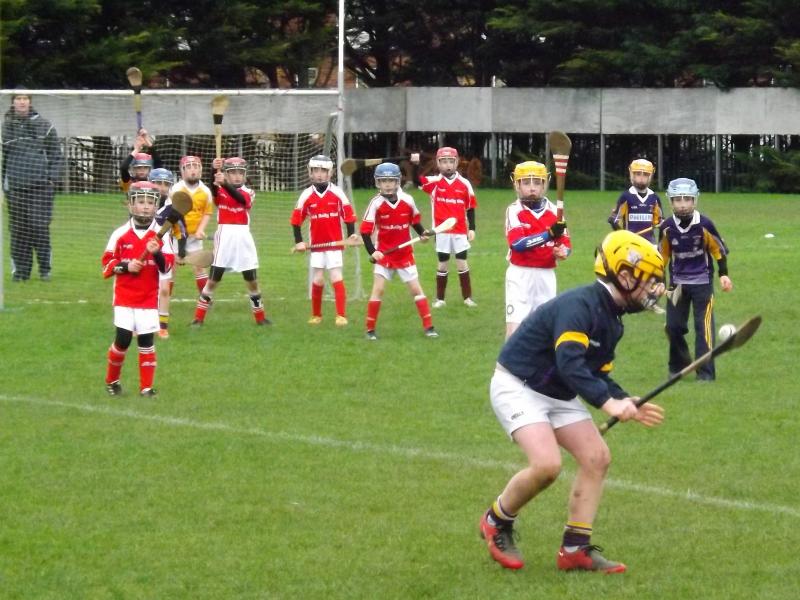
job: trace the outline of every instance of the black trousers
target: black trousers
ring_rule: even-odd
[[[682,294],[676,306],[668,301],[667,306],[666,332],[669,339],[669,373],[676,373],[680,371],[693,361],[685,337],[688,332],[688,324],[690,309],[693,313],[695,337],[695,358],[704,354],[712,348],[715,342],[715,329],[713,309],[714,298],[713,291],[713,284],[700,284],[682,285]],[[715,380],[715,367],[712,360],[697,369],[697,379]]]
[[[8,191],[7,200],[9,211],[9,223],[11,254],[15,280],[26,280],[30,278],[32,270],[34,251],[38,262],[40,276],[49,275],[51,268],[51,256],[50,225],[53,210],[54,190],[48,183],[21,188],[13,188]]]

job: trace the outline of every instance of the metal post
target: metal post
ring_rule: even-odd
[[[606,153],[605,134],[601,132],[600,135],[600,160],[599,173],[600,191],[605,191],[606,188],[605,183],[606,159]]]
[[[658,133],[657,138],[657,157],[658,189],[664,189],[664,171],[663,148],[663,135]]]
[[[722,136],[719,134],[714,135],[715,151],[715,192],[719,194],[722,190],[721,156]]]
[[[493,185],[495,185],[497,181],[497,168],[498,148],[498,144],[497,135],[493,132],[490,137],[489,148],[490,163],[491,175],[491,180]]]

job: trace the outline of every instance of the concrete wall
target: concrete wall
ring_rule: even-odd
[[[469,88],[404,88],[348,89],[345,98],[346,132],[438,131],[455,132],[544,132],[554,130],[587,134],[800,134],[800,90],[787,88],[740,88],[725,92],[715,88],[679,89]],[[337,109],[336,91],[274,90],[146,90],[142,92],[144,125],[156,134],[213,134],[210,106],[211,98],[224,92],[232,99],[223,123],[225,134],[266,132],[298,133],[324,131],[328,115]],[[60,136],[119,135],[135,128],[131,91],[33,91],[33,106],[54,123]],[[11,90],[1,90],[0,105],[9,106]]]

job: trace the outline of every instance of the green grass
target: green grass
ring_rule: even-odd
[[[426,340],[404,285],[389,284],[376,344],[363,341],[364,300],[350,302],[351,326],[339,331],[331,324],[332,302],[323,306],[327,320],[318,328],[307,327],[306,270],[301,258],[290,256],[289,200],[271,203],[265,195],[254,215],[267,308],[276,325],[265,332],[253,326],[240,277],[227,274],[205,328],[190,331],[191,301],[173,305],[173,336],[158,346],[157,400],[138,399],[134,350],[122,372],[126,396],[109,400],[103,389],[106,350],[113,337],[109,283],[99,276],[99,258],[110,231],[125,218],[118,203],[102,197],[59,197],[53,233],[56,255],[53,283],[11,284],[6,262],[5,310],[0,312],[0,589],[7,598],[582,598],[795,598],[798,579],[792,532],[800,523],[798,438],[796,365],[798,196],[702,195],[700,206],[717,224],[732,249],[729,262],[734,292],[717,295],[717,325],[763,314],[764,324],[750,344],[719,359],[717,383],[681,382],[658,398],[668,411],[664,427],[649,432],[634,424],[620,424],[607,436],[615,460],[595,528],[595,540],[630,566],[620,578],[558,573],[554,566],[574,463],[567,457],[562,478],[524,510],[519,525],[527,567],[513,574],[493,564],[477,534],[477,518],[523,461],[520,452],[507,441],[488,404],[488,383],[503,337],[504,209],[511,198],[507,190],[479,190],[478,235],[470,259],[477,310],[460,306],[457,279],[451,278],[447,307],[433,314],[441,339]],[[626,335],[618,349],[616,379],[640,395],[665,380],[667,348],[660,317],[650,313],[626,317]],[[592,250],[608,229],[605,220],[616,193],[567,192],[567,216],[576,250],[557,272],[561,290],[592,280]],[[431,247],[416,246],[423,287],[433,295],[435,262]],[[190,276],[181,271],[176,296],[193,298]],[[361,211],[370,192],[356,196]]]

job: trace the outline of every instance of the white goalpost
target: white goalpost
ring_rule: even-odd
[[[178,162],[183,155],[197,155],[203,160],[203,181],[209,185],[213,178],[211,164],[215,151],[211,99],[224,94],[230,101],[224,117],[222,143],[224,157],[241,156],[248,162],[248,179],[257,196],[251,214],[251,227],[259,255],[259,279],[267,303],[307,299],[307,258],[290,252],[294,243],[289,218],[301,190],[309,185],[307,166],[310,156],[326,152],[336,164],[334,176],[353,201],[348,182],[341,181],[338,167],[344,155],[340,142],[343,130],[342,106],[338,90],[145,90],[141,91],[141,117],[143,126],[155,139],[153,151],[161,166],[180,176]],[[52,281],[40,281],[35,266],[29,282],[2,285],[11,275],[5,229],[0,235],[0,306],[24,303],[109,302],[109,290],[100,277],[100,258],[110,233],[127,219],[126,197],[119,186],[121,160],[131,152],[138,122],[131,91],[65,90],[29,90],[33,108],[56,127],[66,169],[57,189],[51,226],[52,256]],[[358,248],[345,249],[345,280],[350,299],[363,297]],[[179,268],[174,297],[178,301],[192,302],[197,294],[190,267]],[[218,297],[244,295],[242,285],[222,285]],[[216,221],[212,215],[205,247],[211,248]],[[9,106],[12,90],[2,90],[0,102]],[[24,294],[17,294],[17,286],[24,287]]]

